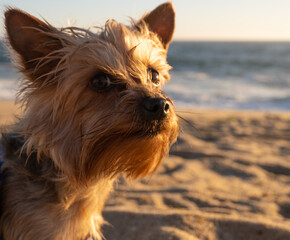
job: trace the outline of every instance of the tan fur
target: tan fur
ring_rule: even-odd
[[[150,16],[156,17],[156,12],[147,15],[138,22],[129,27],[109,19],[104,28],[96,32],[74,27],[58,29],[18,10],[10,9],[5,16],[9,42],[15,51],[13,57],[23,75],[22,86],[17,100],[23,104],[24,112],[19,121],[8,130],[16,136],[3,135],[3,142],[5,153],[3,174],[4,178],[1,187],[1,207],[0,230],[5,240],[31,240],[36,239],[75,240],[84,239],[88,233],[94,235],[96,239],[101,239],[101,226],[103,222],[101,212],[105,201],[114,181],[118,175],[123,174],[132,179],[138,178],[154,172],[162,159],[176,139],[178,130],[178,122],[172,104],[166,117],[161,123],[154,122],[149,126],[139,113],[140,103],[145,97],[168,99],[160,88],[169,80],[169,66],[166,61],[167,48],[174,29],[169,29],[169,35],[163,39],[156,28],[151,29]],[[89,81],[99,72],[105,72],[114,78],[114,84],[124,86],[123,91],[114,88],[104,93],[97,93],[90,88]],[[147,78],[147,68],[153,68],[159,72],[161,87],[155,87]],[[33,40],[32,45],[38,48],[29,52],[18,35],[22,30]],[[19,30],[10,23],[12,16],[18,22],[22,17],[28,27]],[[165,3],[161,9],[166,8],[163,12],[174,13],[171,3]],[[139,134],[150,130],[157,132],[153,135]]]

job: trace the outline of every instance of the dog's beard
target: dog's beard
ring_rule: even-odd
[[[145,175],[152,172],[156,169],[164,155],[167,154],[172,143],[176,140],[178,128],[177,122],[177,118],[172,107],[168,115],[162,119],[156,120],[146,118],[140,109],[137,99],[136,103],[129,106],[118,107],[116,113],[107,115],[97,119],[95,126],[86,131],[87,133],[82,136],[83,148],[81,152],[81,158],[84,162],[84,174],[88,178],[103,177],[105,176],[112,177],[120,173],[125,173],[128,177],[135,178]]]
[[[94,143],[89,143],[87,150],[83,152],[86,156],[85,171],[87,178],[92,178],[100,176],[103,177],[113,177],[120,173],[125,173],[127,177],[136,178],[152,172],[157,168],[164,154],[168,153],[169,147],[174,140],[168,137],[169,134],[164,131],[154,136],[129,136],[127,137],[115,135],[111,135],[103,138]],[[170,136],[174,134],[176,133],[171,133]]]

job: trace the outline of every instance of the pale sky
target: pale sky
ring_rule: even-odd
[[[290,41],[290,0],[172,0],[176,10],[176,23],[175,40],[233,40],[237,41],[241,40],[280,41]],[[108,17],[124,23],[128,23],[128,16],[132,17],[136,19],[140,18],[144,12],[148,12],[164,1],[156,0],[51,0],[0,0],[0,9],[2,16],[5,6],[10,6],[17,7],[28,12],[33,15],[38,17],[42,16],[53,25],[57,27],[62,27],[67,26],[68,18],[74,26],[87,27],[94,25],[103,26]],[[0,38],[4,35],[3,17],[0,17]]]

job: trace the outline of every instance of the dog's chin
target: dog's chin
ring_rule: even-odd
[[[135,129],[137,130],[125,133],[109,135],[98,141],[88,149],[85,151],[87,154],[86,167],[86,175],[94,177],[97,176],[109,176],[107,177],[115,176],[120,173],[124,173],[128,177],[132,179],[144,176],[155,171],[164,155],[168,153],[170,145],[175,141],[177,134],[177,127],[168,126],[164,124],[154,124],[150,127]]]
[[[161,131],[165,131],[166,129],[164,125],[165,124],[155,123],[153,124],[151,124],[151,126],[146,127],[139,129],[136,130],[129,133],[127,134],[131,137],[149,138],[153,138],[157,136],[163,132]]]

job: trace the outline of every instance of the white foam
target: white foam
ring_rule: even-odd
[[[6,79],[0,78],[0,100],[14,100],[16,95],[17,85],[17,80],[15,79]]]

